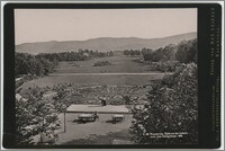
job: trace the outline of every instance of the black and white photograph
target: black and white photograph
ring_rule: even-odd
[[[198,31],[198,8],[152,8],[118,9],[33,9],[14,9],[15,39],[15,98],[16,132],[15,136],[17,145],[49,146],[72,145],[171,145],[177,144],[181,145],[198,144],[198,41],[197,37]]]

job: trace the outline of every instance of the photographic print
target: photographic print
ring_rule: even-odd
[[[167,8],[103,9],[30,9],[14,9],[15,37],[15,98],[16,132],[15,136],[17,145],[49,146],[54,145],[140,145],[181,145],[198,144],[198,70],[197,59],[198,53],[197,24],[198,8]]]

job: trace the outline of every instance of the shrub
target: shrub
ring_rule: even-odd
[[[96,66],[104,66],[111,65],[111,63],[107,61],[101,61],[97,62],[93,65]]]

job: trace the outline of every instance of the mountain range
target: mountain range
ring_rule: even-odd
[[[122,51],[126,49],[139,49],[139,50],[145,47],[146,48],[156,49],[171,44],[177,44],[182,41],[185,40],[190,40],[196,38],[197,38],[197,33],[193,32],[192,33],[188,33],[177,35],[161,38],[153,38],[149,39],[132,37],[124,38],[120,38],[104,37],[91,39],[83,41],[64,41],[60,42],[56,41],[42,42],[30,43],[26,43],[18,45],[16,45],[16,52],[33,54],[44,53],[55,53],[66,52],[77,51],[80,49],[98,50],[100,52],[104,52],[117,50],[118,51]]]

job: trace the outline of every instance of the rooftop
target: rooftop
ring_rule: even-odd
[[[96,111],[101,114],[131,114],[131,113],[127,107],[125,106],[127,105],[117,105],[119,106],[111,105],[102,106],[100,105],[72,105],[68,107],[66,112],[69,113],[85,113],[96,112]]]

